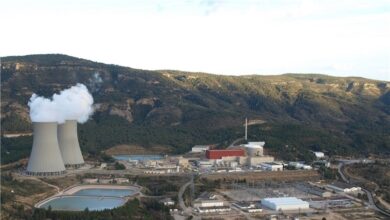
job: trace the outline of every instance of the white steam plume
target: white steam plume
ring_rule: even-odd
[[[30,99],[28,103],[28,105],[30,108],[30,117],[33,122],[61,122],[61,124],[64,120],[62,113],[59,111],[57,105],[50,99],[38,96],[35,94],[33,94]]]
[[[64,123],[65,120],[76,120],[80,123],[85,123],[93,112],[93,97],[89,92],[86,86],[82,84],[78,84],[70,88],[62,91],[58,94],[54,94],[51,99],[40,97],[35,94],[32,95],[28,104],[30,108],[30,117],[33,122],[53,122]]]

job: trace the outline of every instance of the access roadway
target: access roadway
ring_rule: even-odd
[[[345,182],[350,184],[353,183],[353,178],[346,175],[346,173],[344,173],[344,166],[347,165],[357,163],[367,162],[371,162],[373,161],[361,160],[339,160],[338,171],[338,172],[343,180]],[[362,188],[362,189],[366,194],[368,198],[368,203],[367,205],[371,208],[381,213],[386,216],[390,217],[390,213],[382,208],[376,205],[375,200],[374,202],[374,197],[372,192],[366,189]]]

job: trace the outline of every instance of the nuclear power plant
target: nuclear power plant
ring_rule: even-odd
[[[78,140],[77,129],[77,121],[73,120],[69,120],[62,124],[58,124],[55,122],[33,122],[33,146],[27,168],[27,174],[37,176],[47,176],[60,175],[65,173],[66,168],[77,168],[83,165],[84,163]]]
[[[59,147],[60,149],[63,161],[66,167],[78,168],[84,164],[84,162],[80,148],[78,139],[77,130],[77,121],[75,120],[68,120],[64,123],[58,125],[58,131],[57,129]]]
[[[30,157],[27,168],[27,174],[30,175],[41,176],[45,176],[60,175],[65,173],[65,168],[63,160],[61,154],[58,142],[57,135],[57,122],[33,122],[33,145]]]

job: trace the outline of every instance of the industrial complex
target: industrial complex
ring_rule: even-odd
[[[78,140],[77,127],[77,120],[67,120],[63,123],[53,122],[33,122],[33,144],[31,154],[24,174],[31,176],[57,178],[61,176],[70,175],[83,172],[90,175],[82,179],[82,185],[126,185],[132,184],[127,175],[140,175],[146,178],[156,176],[178,176],[184,178],[192,177],[179,191],[177,203],[173,196],[168,196],[159,200],[161,204],[168,207],[172,216],[193,216],[210,218],[219,217],[226,219],[235,219],[244,216],[248,218],[255,217],[278,220],[277,216],[285,216],[279,219],[293,219],[303,213],[308,216],[313,216],[326,214],[329,207],[335,209],[340,208],[352,210],[362,208],[364,203],[357,196],[365,193],[359,186],[338,182],[322,182],[316,170],[320,167],[331,167],[326,155],[322,152],[312,152],[317,160],[311,164],[307,164],[303,161],[280,161],[265,152],[266,141],[247,141],[223,149],[217,148],[213,145],[194,145],[190,152],[180,155],[111,155],[114,162],[101,162],[84,161]],[[219,188],[211,188],[213,192],[199,191],[200,195],[195,195],[196,188],[194,181],[194,175],[200,180],[212,185],[218,183]],[[186,205],[183,200],[184,192],[189,189],[191,195],[190,200]],[[122,166],[121,170],[115,170],[117,166]]]

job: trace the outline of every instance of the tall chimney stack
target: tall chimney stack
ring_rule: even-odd
[[[247,140],[247,134],[248,122],[247,118],[245,118],[245,140]]]
[[[27,174],[31,175],[42,176],[47,176],[60,175],[65,173],[65,168],[64,164],[59,147],[57,136],[57,122],[33,122],[33,144],[31,154],[28,163],[27,170]]]
[[[68,167],[76,168],[82,166],[84,163],[83,157],[80,149],[77,132],[77,121],[75,120],[68,120],[64,122],[66,123],[60,124],[58,126],[58,138],[59,146],[65,166]]]

